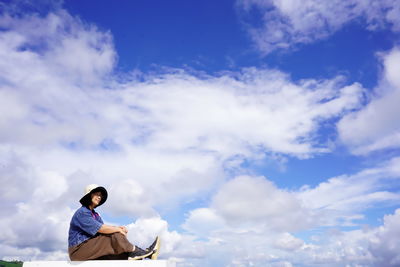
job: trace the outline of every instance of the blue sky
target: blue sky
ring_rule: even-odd
[[[4,185],[0,190],[1,209],[5,211],[0,217],[0,258],[26,260],[67,259],[66,244],[69,221],[87,183],[103,184],[109,191],[109,200],[99,210],[107,223],[127,225],[131,242],[145,247],[157,234],[164,240],[161,257],[175,262],[180,266],[398,266],[400,261],[397,255],[400,245],[395,235],[400,231],[400,120],[397,115],[400,111],[400,3],[392,0],[344,1],[303,0],[169,1],[20,1],[0,1],[0,181]]]
[[[118,5],[110,5],[110,1],[88,1],[80,4],[74,1],[67,1],[64,6],[73,14],[92,21],[101,28],[112,32],[119,57],[118,66],[123,70],[130,70],[136,68],[146,71],[151,69],[155,65],[174,67],[190,67],[212,73],[228,69],[231,63],[227,58],[236,58],[248,65],[254,63],[247,59],[249,54],[257,63],[258,55],[249,49],[250,43],[237,19],[232,1],[206,1],[200,5],[195,5],[187,1],[162,2],[158,1],[141,1],[137,3],[126,1]],[[93,5],[96,5],[96,11],[92,10]]]

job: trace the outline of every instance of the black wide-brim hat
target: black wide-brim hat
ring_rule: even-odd
[[[102,196],[101,200],[98,206],[100,206],[106,202],[108,195],[108,194],[107,190],[103,187],[96,184],[91,184],[85,187],[85,195],[80,199],[80,203],[84,206],[87,206],[91,204],[91,194],[97,192],[101,192]]]

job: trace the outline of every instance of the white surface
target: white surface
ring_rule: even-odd
[[[110,260],[104,260],[100,261],[40,261],[24,262],[22,267],[83,267],[116,267],[114,266],[123,267],[175,267],[175,262],[164,260],[142,260],[138,261],[118,260],[114,261]]]

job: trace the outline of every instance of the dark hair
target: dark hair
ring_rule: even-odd
[[[101,190],[95,190],[91,192],[85,196],[82,200],[81,204],[86,207],[90,207],[88,206],[92,204],[92,195],[95,193],[100,192],[103,199],[103,192],[102,194]]]
[[[90,206],[92,202],[91,201],[91,194],[89,194],[88,197],[86,197],[81,200],[81,204],[86,207],[88,208],[89,206],[89,204]]]

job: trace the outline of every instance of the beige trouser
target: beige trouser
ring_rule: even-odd
[[[71,261],[81,261],[99,259],[128,259],[128,252],[132,252],[134,247],[123,234],[119,233],[114,233],[112,234],[101,234],[94,237],[82,243],[75,246],[69,248],[68,250]]]

